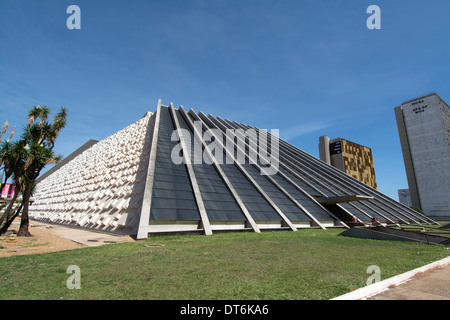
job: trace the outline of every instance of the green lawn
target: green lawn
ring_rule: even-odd
[[[156,237],[143,241],[45,254],[0,258],[0,299],[182,299],[224,300],[243,299],[273,299],[280,300],[329,299],[366,285],[366,280],[371,275],[365,272],[370,265],[380,266],[382,280],[443,258],[450,254],[445,246],[429,245],[412,242],[401,242],[366,240],[337,236],[343,229],[305,229],[297,232],[285,231],[265,232],[261,234],[251,233],[227,233],[204,236],[193,235]],[[66,282],[71,275],[65,272],[70,265],[77,265],[81,271],[81,289],[67,289]],[[160,244],[164,246],[147,246],[151,244]]]
[[[403,225],[400,227],[393,227],[391,228],[398,229],[404,228],[404,230],[409,231],[421,232],[429,234],[434,235],[450,238],[450,228],[445,227],[446,222],[441,222],[441,224],[439,225],[429,225],[411,226]],[[423,228],[422,230],[420,229]]]
[[[446,228],[444,225],[447,223],[445,222],[440,225],[422,225],[423,228],[424,226],[425,231],[430,233],[433,234],[438,234],[442,236],[449,237],[450,237],[450,228]]]

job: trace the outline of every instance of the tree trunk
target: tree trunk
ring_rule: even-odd
[[[4,221],[8,221],[8,216],[10,216],[10,213],[20,192],[19,193],[20,187],[19,189],[16,185],[14,189],[14,194],[12,199],[11,200],[2,216],[0,216],[0,226],[2,225]]]
[[[32,236],[30,232],[29,231],[29,218],[28,214],[29,202],[29,197],[30,199],[33,183],[34,182],[30,182],[27,186],[24,194],[22,204],[23,202],[23,211],[22,213],[20,226],[18,231],[17,236],[30,237]]]
[[[5,185],[9,177],[8,178],[7,173],[5,169],[4,172],[4,184],[3,182],[2,186]]]
[[[0,232],[0,236],[7,232],[8,229],[16,217],[17,217],[21,210],[23,206],[23,202],[22,201],[19,207],[16,211],[16,212],[12,218],[11,218],[1,227]]]

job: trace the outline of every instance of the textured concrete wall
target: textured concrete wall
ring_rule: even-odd
[[[64,159],[49,170],[43,174],[39,176],[39,177],[36,181],[37,184],[68,163],[83,152],[98,142],[97,140],[93,140],[91,139],[84,144],[76,150],[66,157]]]
[[[52,173],[38,183],[34,194],[35,202],[30,208],[30,217],[34,219],[74,226],[128,234],[135,234],[143,196],[150,147],[149,137],[152,130],[151,113],[147,113],[143,118],[92,146]]]

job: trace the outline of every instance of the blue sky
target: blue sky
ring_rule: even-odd
[[[34,105],[46,105],[56,112],[60,106],[67,106],[70,112],[68,125],[59,136],[55,150],[66,156],[90,139],[101,140],[136,121],[148,111],[154,111],[159,98],[166,106],[170,103],[267,129],[279,129],[281,137],[318,158],[319,135],[328,135],[331,139],[341,137],[372,148],[379,190],[396,199],[398,188],[408,188],[393,108],[405,101],[434,92],[450,103],[450,0],[417,1],[341,0],[157,0],[110,1],[58,0],[0,0],[0,123],[9,120],[10,125],[25,126],[27,112]],[[367,7],[374,4],[381,8],[381,30],[370,30],[366,27]],[[81,30],[68,30],[66,8],[73,3],[81,8]]]

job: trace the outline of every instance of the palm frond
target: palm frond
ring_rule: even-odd
[[[9,125],[9,123],[7,119],[3,125],[2,130],[2,134],[4,134],[6,132]]]
[[[41,111],[41,107],[39,106],[35,106],[29,111],[28,116],[28,123],[27,127],[29,128],[33,123],[40,115]]]
[[[46,106],[44,106],[40,108],[40,112],[39,117],[41,118],[42,122],[48,121],[47,120],[47,119],[50,113],[50,109]]]
[[[10,136],[8,140],[7,139],[8,143],[13,137],[15,133],[16,126],[14,126],[10,134]]]

